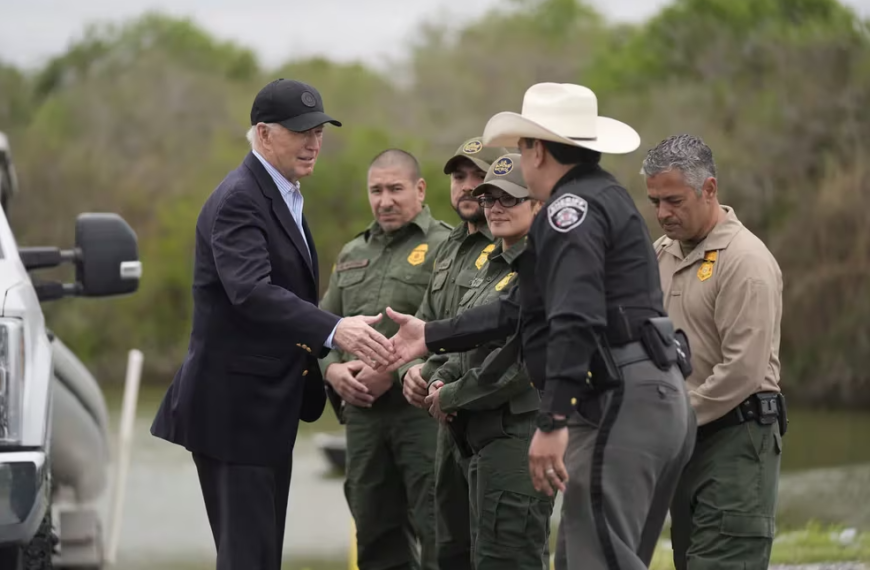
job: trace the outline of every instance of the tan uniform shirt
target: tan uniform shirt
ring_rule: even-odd
[[[684,257],[680,243],[664,236],[655,242],[655,249],[658,257],[665,308],[676,327],[684,330],[689,339],[693,372],[687,380],[691,401],[700,426],[719,418],[754,393],[767,391],[778,392],[780,375],[779,351],[782,298],[782,276],[777,262],[765,245],[740,222],[731,208],[722,206],[727,215],[696,248]]]

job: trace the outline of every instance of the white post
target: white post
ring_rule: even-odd
[[[143,355],[141,351],[134,349],[129,351],[119,431],[118,455],[115,466],[115,475],[112,500],[110,504],[111,518],[105,556],[106,562],[111,565],[115,563],[120,534],[123,505],[126,486],[126,480],[132,444],[133,429],[135,425],[137,401],[143,361]]]

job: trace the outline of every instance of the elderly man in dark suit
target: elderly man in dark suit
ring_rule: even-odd
[[[372,364],[392,362],[392,344],[370,326],[383,317],[356,316],[341,318],[318,308],[319,284],[318,260],[311,233],[303,214],[299,179],[311,174],[321,147],[324,124],[342,125],[325,113],[319,91],[301,82],[279,79],[265,86],[254,99],[248,138],[253,148],[241,165],[226,177],[207,200],[197,222],[193,291],[194,313],[188,352],[158,411],[150,433],[192,451],[217,549],[217,570],[276,570],[280,568],[294,443],[300,419],[311,423],[321,417],[327,399],[317,360],[334,348],[349,352]]]

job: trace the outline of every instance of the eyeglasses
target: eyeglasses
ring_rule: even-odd
[[[478,196],[478,201],[481,206],[488,209],[492,207],[497,200],[503,208],[511,208],[528,200],[528,197],[518,198],[505,193],[496,198],[489,195]]]

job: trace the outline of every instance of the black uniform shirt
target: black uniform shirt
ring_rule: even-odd
[[[556,185],[550,197],[532,224],[526,250],[515,262],[519,274],[518,286],[498,302],[468,311],[453,319],[426,323],[426,339],[429,349],[438,352],[461,351],[491,339],[502,338],[516,331],[520,320],[519,336],[510,346],[521,345],[523,359],[534,384],[544,391],[542,410],[568,415],[586,391],[586,381],[597,346],[593,332],[597,331],[615,346],[630,341],[637,326],[646,318],[664,315],[658,266],[647,227],[628,192],[608,173],[599,167],[578,166],[566,174]],[[506,358],[510,353],[507,346],[502,351]]]

